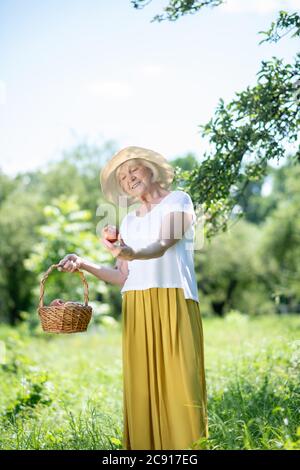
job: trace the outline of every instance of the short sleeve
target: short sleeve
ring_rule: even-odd
[[[174,192],[174,196],[163,204],[163,215],[173,212],[185,212],[193,215],[193,223],[197,222],[196,221],[196,216],[192,200],[189,194],[180,190]]]

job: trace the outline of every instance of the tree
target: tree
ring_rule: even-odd
[[[38,239],[31,251],[30,256],[24,260],[24,265],[28,271],[35,274],[34,302],[36,309],[38,304],[40,291],[40,282],[43,275],[51,265],[56,264],[68,253],[74,253],[96,263],[109,263],[111,257],[101,245],[97,235],[93,233],[92,215],[88,210],[81,210],[76,194],[70,197],[63,195],[52,200],[44,209],[46,220],[45,224],[37,227]],[[44,304],[49,305],[50,301],[56,298],[83,302],[83,285],[78,275],[53,270],[45,283]],[[107,284],[88,274],[89,298],[99,313],[110,310],[103,300],[107,289]],[[101,300],[101,305],[96,304]]]
[[[49,164],[43,170],[24,172],[10,178],[0,171],[0,319],[14,324],[23,318],[23,312],[36,311],[39,289],[39,276],[60,257],[71,250],[80,253],[86,248],[85,256],[92,258],[97,255],[97,260],[104,258],[100,243],[94,241],[89,247],[85,242],[88,238],[76,233],[75,244],[70,243],[71,236],[69,232],[63,235],[66,225],[68,230],[75,229],[75,224],[68,224],[69,213],[61,213],[57,221],[54,214],[61,212],[67,203],[62,201],[61,194],[69,201],[77,200],[73,204],[74,214],[80,210],[89,214],[90,234],[95,241],[96,227],[100,220],[96,210],[103,200],[100,186],[99,173],[102,165],[115,149],[115,143],[108,141],[102,147],[83,142],[62,154],[62,158]],[[108,288],[114,297],[110,311],[115,314],[120,303],[116,293],[118,288],[97,281],[98,289],[95,297],[102,302],[97,308],[99,312],[107,307],[107,299],[111,297]],[[49,278],[49,290],[45,291],[51,295],[52,278],[58,281],[52,295],[60,295],[59,286],[61,279],[68,279],[59,273],[54,273]],[[34,267],[24,260],[36,259],[37,250],[41,249],[41,243],[44,248],[39,255],[42,259]],[[56,243],[51,244],[48,238],[50,229],[56,227]],[[80,291],[80,283],[69,279],[71,290],[65,291],[69,296],[76,284]],[[109,266],[112,262],[111,257],[105,256]],[[90,283],[93,290],[93,279]]]
[[[277,204],[264,224],[262,231],[263,235],[259,249],[259,257],[263,269],[265,282],[272,288],[272,294],[278,305],[280,311],[300,311],[300,220],[299,216],[300,210],[300,195],[299,188],[300,168],[295,162],[291,161],[282,170],[275,180],[274,191],[278,191]],[[280,185],[278,183],[280,177]]]
[[[274,159],[278,161],[286,156],[288,146],[296,146],[299,141],[300,111],[298,97],[295,93],[295,86],[300,73],[300,54],[297,54],[294,64],[284,64],[282,60],[275,57],[271,60],[262,62],[261,70],[257,73],[258,81],[256,85],[236,94],[236,98],[226,105],[222,99],[219,102],[215,115],[207,124],[200,126],[202,130],[202,136],[207,138],[213,149],[209,154],[205,153],[203,162],[199,164],[198,168],[188,173],[181,173],[181,183],[193,196],[195,202],[202,204],[207,216],[206,233],[209,238],[219,230],[225,231],[230,218],[240,217],[243,213],[234,214],[234,210],[239,199],[250,183],[261,181],[268,171],[268,161]],[[273,27],[267,34],[267,40],[273,40]],[[300,161],[299,145],[294,155]],[[299,30],[296,25],[294,35],[300,36]]]
[[[151,22],[157,21],[160,22],[164,20],[176,21],[179,18],[187,14],[194,14],[198,12],[205,7],[214,7],[224,3],[224,0],[174,0],[170,0],[168,4],[164,9],[164,14],[155,15]],[[153,0],[130,0],[134,8],[139,9],[143,8]]]
[[[249,315],[265,314],[274,312],[274,300],[271,295],[273,291],[265,281],[265,277],[258,259],[258,249],[262,235],[261,231],[256,225],[245,220],[241,221],[225,233],[221,233],[214,237],[210,244],[206,245],[201,251],[195,253],[195,268],[198,284],[200,288],[199,297],[204,311],[222,317],[233,308]]]
[[[205,215],[205,235],[209,239],[219,231],[226,231],[229,220],[243,216],[237,205],[247,187],[254,182],[259,182],[267,173],[269,160],[275,159],[279,160],[286,156],[288,146],[294,145],[296,158],[300,161],[299,139],[300,119],[300,54],[297,54],[293,64],[285,64],[283,60],[275,57],[270,60],[262,62],[261,68],[257,74],[257,84],[237,93],[235,98],[227,104],[220,98],[215,114],[208,123],[200,126],[201,134],[210,144],[211,151],[204,153],[202,161],[193,170],[177,172],[176,183],[191,194],[196,205],[201,205]],[[290,14],[280,10],[277,21],[273,22],[269,30],[259,32],[265,37],[261,42],[275,42],[287,34],[296,37],[300,37],[300,16],[296,13]],[[167,16],[163,19],[175,20],[184,14],[197,12],[206,6],[216,6],[224,2],[205,1],[171,0],[165,10]],[[148,2],[138,0],[133,3],[136,8],[145,6]]]
[[[90,144],[84,141],[74,147],[64,151],[60,159],[49,163],[43,171],[28,172],[18,176],[19,180],[28,180],[28,187],[32,190],[42,195],[44,200],[44,204],[47,205],[51,199],[58,197],[62,194],[69,196],[77,195],[81,209],[90,210],[93,222],[96,223],[96,210],[102,199],[99,175],[101,167],[106,161],[115,151],[116,145],[112,142],[108,141],[101,146]]]
[[[197,159],[193,153],[189,153],[184,156],[180,157],[178,157],[170,161],[171,165],[176,169],[178,166],[178,170],[189,171],[197,167],[198,163]]]
[[[3,173],[1,169],[0,170],[0,206],[13,190],[14,190],[15,184],[14,180],[8,176]]]
[[[10,192],[0,206],[0,320],[8,321],[14,325],[20,318],[21,311],[30,307],[32,300],[32,288],[34,287],[35,279],[31,272],[26,271],[23,260],[29,255],[36,240],[34,228],[42,222],[43,218],[39,209],[41,202],[40,194],[33,194],[29,191],[21,184],[14,183],[14,190]]]

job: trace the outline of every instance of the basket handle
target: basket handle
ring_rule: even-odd
[[[49,267],[49,268],[44,274],[41,280],[40,285],[40,291],[39,308],[44,306],[44,285],[46,280],[53,269],[58,267],[59,265],[60,267],[59,262],[58,264],[54,264]],[[79,271],[78,269],[72,272],[77,273],[79,274],[84,285],[84,298],[85,306],[88,306],[88,299],[89,301],[88,294],[88,285],[84,275],[82,271]]]

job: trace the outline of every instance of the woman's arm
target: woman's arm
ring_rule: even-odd
[[[146,247],[141,249],[135,249],[123,243],[121,246],[116,246],[107,240],[103,240],[102,243],[108,248],[112,255],[121,260],[126,260],[130,261],[135,260],[144,260],[161,257],[165,252],[165,251],[178,242],[182,237],[191,224],[193,218],[192,214],[186,212],[182,212],[171,212],[164,217],[161,227],[159,237],[157,240]]]
[[[192,222],[192,216],[190,213],[182,212],[171,212],[166,215],[163,220],[160,231],[159,239],[154,242],[146,247],[142,249],[135,251],[134,259],[144,260],[161,257],[169,248],[178,242],[178,240],[182,239],[184,234],[190,226]]]
[[[128,273],[127,274],[124,266],[123,265],[121,269],[120,263],[113,268],[108,266],[98,265],[86,260],[83,260],[80,268],[94,275],[99,279],[109,283],[118,285],[123,286],[126,280]],[[120,260],[123,263],[127,263],[126,261]]]
[[[109,283],[116,284],[122,287],[128,275],[128,268],[127,261],[121,260],[117,260],[115,267],[113,267],[98,265],[80,257],[73,253],[65,256],[59,263],[58,271],[67,272],[73,272],[76,270],[84,270],[92,274],[99,279]]]

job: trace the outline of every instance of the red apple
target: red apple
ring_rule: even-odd
[[[102,232],[103,238],[111,242],[111,243],[115,243],[118,239],[119,232],[118,231],[117,227],[112,225],[107,225],[103,228]]]
[[[64,305],[65,302],[61,299],[54,299],[50,304],[50,306],[59,306]]]

